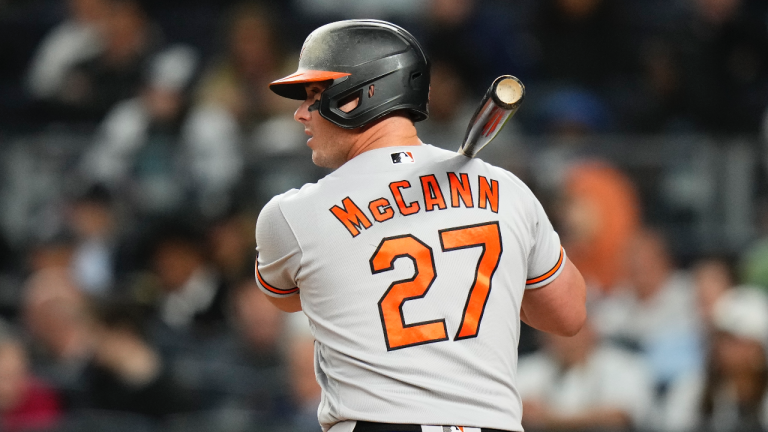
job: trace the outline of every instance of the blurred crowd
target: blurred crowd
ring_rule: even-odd
[[[768,431],[768,110],[768,3],[764,0],[329,0],[256,1],[166,0],[0,0],[0,127],[1,203],[20,203],[43,172],[31,170],[5,152],[19,136],[75,137],[75,153],[43,201],[26,205],[28,214],[5,205],[0,217],[0,431],[316,431],[320,392],[314,377],[313,342],[305,316],[276,311],[254,283],[254,224],[260,208],[272,195],[317,179],[326,172],[295,161],[309,158],[302,129],[292,121],[295,105],[269,92],[268,82],[294,71],[303,38],[318,25],[341,18],[383,18],[402,25],[422,41],[432,63],[431,119],[417,125],[422,141],[449,149],[457,148],[478,98],[495,76],[512,72],[529,87],[525,108],[480,157],[509,169],[529,183],[545,205],[567,252],[589,283],[589,322],[575,338],[559,338],[523,327],[518,377],[526,431]],[[569,140],[604,135],[690,135],[746,139],[758,161],[749,198],[754,204],[752,239],[739,250],[681,250],[680,235],[659,228],[654,198],[639,187],[641,180],[610,159],[583,158]],[[516,143],[530,136],[558,137],[566,144],[538,160],[527,160]],[[22,224],[8,224],[10,213],[21,214]]]

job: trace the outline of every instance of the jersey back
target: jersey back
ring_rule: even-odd
[[[443,424],[521,430],[522,403],[515,386],[521,303],[525,289],[543,286],[558,276],[565,258],[560,242],[538,200],[523,183],[511,173],[477,159],[471,159],[429,145],[377,149],[359,155],[317,183],[277,196],[262,210],[257,225],[258,262],[257,278],[264,293],[274,296],[298,295],[315,337],[316,372],[323,391],[318,415],[324,430],[342,420],[364,420],[390,423]]]

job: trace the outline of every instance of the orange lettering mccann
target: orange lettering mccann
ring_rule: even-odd
[[[455,173],[449,172],[448,177],[450,186],[451,200],[451,205],[455,208],[460,206],[459,199],[460,197],[465,207],[470,208],[474,207],[473,200],[471,192],[471,188],[467,173],[461,173],[460,178]]]
[[[487,208],[489,202],[490,204],[490,208],[494,213],[498,213],[498,204],[499,196],[498,194],[499,190],[498,181],[491,179],[489,183],[485,177],[479,175],[479,207],[483,209]]]
[[[372,224],[362,211],[359,208],[349,197],[342,200],[343,208],[334,205],[330,210],[339,221],[343,223],[347,230],[355,237],[360,234],[361,225],[366,229],[370,227]]]
[[[420,177],[425,204],[425,211],[432,211],[436,207],[442,210],[447,208],[445,201],[437,180],[433,174]]]
[[[369,209],[375,220],[379,222],[383,222],[390,219],[394,216],[394,211],[391,207],[390,202],[385,198],[380,198],[373,201],[369,204]]]
[[[407,205],[405,203],[400,189],[407,188],[411,188],[410,182],[406,180],[401,180],[403,181],[394,182],[389,185],[391,191],[400,211],[402,215],[407,216],[416,213],[420,210],[419,202],[413,202]]]

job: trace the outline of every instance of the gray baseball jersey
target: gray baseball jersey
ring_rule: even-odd
[[[363,420],[392,423],[443,424],[521,430],[521,399],[515,386],[521,303],[525,289],[545,286],[560,274],[565,257],[558,237],[536,197],[515,175],[497,167],[428,145],[380,148],[360,154],[320,181],[274,197],[262,210],[256,228],[258,258],[256,273],[261,289],[270,296],[299,295],[315,339],[315,368],[323,396],[317,413],[324,431],[342,420]]]

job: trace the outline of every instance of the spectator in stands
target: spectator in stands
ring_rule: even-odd
[[[732,270],[726,260],[719,258],[706,258],[696,262],[692,269],[692,273],[695,284],[695,292],[697,309],[702,321],[700,336],[706,349],[712,350],[713,335],[719,333],[716,313],[717,305],[735,289]],[[703,385],[701,382],[706,359],[703,359],[698,367],[684,372],[669,383],[665,394],[659,394],[657,401],[660,415],[655,425],[656,430],[664,432],[686,432],[694,430],[692,425],[696,420],[703,396],[695,393],[702,391],[697,386]],[[706,355],[705,351],[702,356]]]
[[[198,87],[196,104],[185,127],[185,143],[192,149],[226,149],[233,157],[226,159],[220,158],[204,162],[207,166],[209,176],[206,196],[210,198],[210,202],[219,202],[222,209],[231,203],[221,202],[232,185],[239,179],[243,169],[242,160],[246,142],[250,141],[255,128],[274,114],[294,110],[293,106],[270,91],[267,86],[274,76],[280,75],[276,71],[280,66],[279,40],[274,36],[270,14],[265,9],[251,4],[242,4],[230,11],[226,34],[226,45],[223,56],[215,59],[205,70]],[[274,142],[258,142],[266,147],[287,143],[289,147],[296,148],[296,135],[289,135],[290,139],[285,139],[285,129],[280,129],[283,134],[276,134],[278,140]]]
[[[199,339],[182,350],[170,353],[174,375],[188,391],[200,395],[205,408],[212,411],[221,409],[228,410],[236,409],[243,413],[249,413],[261,419],[262,423],[279,422],[286,414],[289,399],[288,378],[283,350],[286,343],[286,336],[283,313],[273,307],[262,293],[252,276],[236,283],[228,299],[228,321],[233,331],[219,334],[214,338]]]
[[[701,357],[700,318],[696,309],[696,295],[694,281],[688,273],[676,268],[667,247],[666,241],[660,233],[646,228],[634,238],[626,252],[628,278],[626,287],[620,286],[606,297],[595,302],[592,315],[596,327],[601,335],[643,353],[653,370],[655,383],[661,391],[666,384],[686,371],[699,366]]]
[[[26,257],[26,261],[27,267],[30,273],[51,268],[71,268],[73,263],[75,246],[75,242],[73,236],[67,232],[60,232],[51,237],[38,240],[30,247]]]
[[[692,272],[695,283],[695,292],[699,314],[702,320],[703,326],[702,331],[707,332],[712,330],[714,326],[714,308],[721,296],[735,286],[733,272],[729,264],[726,260],[719,258],[708,258],[698,261],[694,266]]]
[[[152,24],[137,0],[108,0],[109,10],[104,27],[103,50],[96,56],[78,63],[64,78],[62,99],[64,106],[64,115],[73,115],[84,121],[97,122],[118,102],[134,97],[139,93],[143,75],[148,62],[161,44],[160,30]]]
[[[709,132],[730,134],[737,133],[758,134],[760,129],[762,114],[768,104],[768,38],[768,23],[765,17],[768,13],[768,3],[761,0],[690,0],[691,13],[672,36],[676,49],[675,57],[683,90],[680,99],[686,102],[686,108],[692,115],[698,128]],[[723,106],[734,107],[724,112],[717,108]]]
[[[601,430],[616,431],[645,427],[648,423],[653,401],[652,376],[641,358],[629,352],[600,343],[599,337],[588,321],[579,333],[571,338],[542,334],[544,341],[543,351],[520,358],[517,372],[518,386],[523,402],[523,425],[527,431],[554,431]]]
[[[67,398],[80,391],[82,372],[92,353],[93,339],[85,296],[67,269],[59,268],[50,268],[34,273],[26,282],[23,293],[22,318],[25,330],[32,342],[33,366],[37,373],[63,391]]]
[[[550,134],[562,139],[578,138],[592,134],[605,133],[611,131],[613,126],[613,120],[606,104],[595,92],[575,86],[564,86],[554,88],[543,96],[533,108],[534,114],[533,131]]]
[[[73,258],[73,273],[82,288],[91,295],[100,296],[108,295],[112,290],[115,279],[115,262],[118,237],[116,216],[114,212],[112,196],[106,188],[100,185],[95,185],[72,201],[68,212],[69,223],[76,235],[76,245]]]
[[[635,187],[629,178],[616,168],[606,163],[593,161],[574,164],[565,171],[563,201],[559,215],[563,238],[563,243],[570,259],[579,267],[588,285],[598,293],[607,293],[627,276],[626,257],[631,250],[630,243],[639,229],[640,223],[639,198]]]
[[[253,221],[255,217],[250,215],[246,212],[232,211],[213,222],[208,229],[207,238],[212,262],[228,286],[232,287],[240,283],[244,278],[253,279],[253,266],[255,255],[255,239],[253,235]]]
[[[198,103],[203,106],[215,106],[225,110],[235,123],[247,128],[285,105],[272,97],[267,85],[272,79],[276,70],[281,67],[281,59],[278,41],[274,33],[271,15],[266,9],[247,3],[236,7],[228,13],[229,20],[227,28],[225,53],[223,57],[216,58],[206,69],[197,90]]]
[[[62,417],[60,396],[50,387],[32,375],[29,367],[26,350],[22,343],[7,333],[0,333],[0,430],[11,432],[48,429],[56,425]]]
[[[670,389],[665,409],[663,430],[673,432],[696,431],[728,431],[751,432],[764,431],[768,424],[768,361],[765,356],[768,345],[768,299],[765,293],[750,287],[741,286],[728,291],[716,303],[713,310],[714,328],[709,337],[709,349],[705,370],[695,370],[675,382]]]
[[[289,421],[291,431],[300,432],[317,431],[317,411],[320,400],[321,390],[315,375],[314,358],[314,338],[311,333],[308,320],[304,314],[291,314],[288,318],[288,326],[287,345],[285,349],[285,358],[288,368],[290,381],[289,386],[294,409]]]
[[[635,90],[640,75],[638,50],[634,36],[629,3],[601,0],[547,0],[536,3],[536,10],[531,21],[532,59],[532,81],[538,89],[566,89],[560,103],[573,104],[572,98],[577,92],[588,96],[591,100],[600,102],[603,117],[610,112],[613,130],[623,130],[631,126],[630,116],[625,113],[638,104],[637,97],[629,97],[628,94],[644,94]],[[596,131],[605,131],[606,127],[601,127]]]
[[[538,75],[543,80],[559,85],[581,86],[598,92],[627,79],[627,75],[633,70],[634,52],[629,37],[629,21],[620,3],[603,0],[546,0],[538,3],[538,10],[533,20],[533,36],[538,44],[540,56],[537,69]]]
[[[158,233],[152,257],[152,266],[158,278],[162,292],[159,307],[159,317],[168,327],[184,334],[192,333],[203,337],[223,329],[226,311],[226,290],[220,277],[205,254],[203,238],[192,228],[168,226]]]
[[[181,145],[180,136],[186,116],[188,104],[186,92],[193,79],[198,61],[198,54],[194,49],[184,46],[174,46],[164,50],[153,57],[139,95],[120,102],[111,110],[99,128],[92,146],[83,157],[83,169],[87,179],[104,184],[117,193],[128,196],[129,204],[135,207],[140,214],[161,214],[179,210],[186,203],[185,199],[194,188],[214,187],[219,183],[207,172],[235,157],[225,146],[210,148],[194,148]]]
[[[271,305],[266,297],[262,294],[254,280],[250,278],[242,281],[235,290],[232,296],[236,329],[248,353],[249,363],[253,366],[259,368],[277,367],[281,364],[280,354],[281,346],[281,340],[284,335],[284,325],[285,315]]]
[[[106,22],[109,11],[109,0],[68,0],[69,15],[65,20],[50,31],[39,45],[31,62],[27,78],[27,84],[32,95],[38,99],[50,99],[55,100],[61,98],[65,92],[65,79],[75,65],[99,55],[103,50],[103,35],[106,30]]]
[[[85,373],[85,389],[84,398],[81,402],[81,408],[130,412],[157,419],[161,419],[168,415],[192,410],[196,407],[194,398],[179,387],[157,351],[146,341],[142,316],[127,305],[116,303],[99,305],[95,310],[94,319],[94,329],[95,341],[92,359]]]
[[[676,41],[664,37],[656,31],[645,37],[641,45],[640,54],[640,78],[636,87],[631,93],[620,95],[627,99],[624,104],[626,120],[632,130],[639,133],[678,132],[695,130],[695,126],[685,98],[681,72],[677,64]]]
[[[452,150],[457,149],[466,131],[468,120],[474,113],[476,102],[469,99],[468,86],[455,65],[443,59],[431,57],[432,62],[430,71],[431,83],[429,121],[416,123],[419,134],[423,142],[436,146]]]
[[[286,342],[285,314],[274,308],[262,293],[252,277],[239,281],[232,292],[230,305],[232,311],[231,322],[235,330],[233,338],[219,338],[216,353],[207,353],[205,361],[211,366],[220,365],[208,369],[213,373],[203,379],[211,386],[229,394],[229,406],[237,406],[252,411],[257,411],[265,420],[277,421],[284,415],[290,392],[288,388],[289,380],[286,358],[283,354]],[[222,368],[238,373],[221,373]]]
[[[430,54],[430,58],[434,57],[443,62],[450,63],[454,73],[458,74],[462,77],[472,77],[472,80],[466,80],[461,91],[473,93],[481,91],[484,83],[480,77],[485,77],[484,65],[490,67],[481,56],[490,48],[476,44],[482,31],[477,24],[480,12],[480,2],[472,0],[458,2],[450,0],[428,0],[426,9],[427,15],[423,21],[419,23],[425,27],[425,34],[423,38],[425,50]],[[482,38],[486,44],[493,46],[502,40],[506,42],[509,33],[494,37]],[[489,31],[493,26],[493,22],[489,20],[484,23]],[[504,56],[507,54],[496,50],[498,56]],[[454,94],[448,94],[443,96],[449,98]],[[431,80],[432,85],[440,81]],[[436,95],[435,91],[430,95]],[[455,94],[460,97],[461,93]]]
[[[482,95],[492,80],[503,73],[510,73],[528,82],[534,57],[538,56],[539,48],[532,43],[528,30],[532,3],[520,2],[492,2],[472,0],[459,1],[451,0],[425,0],[424,17],[411,13],[403,25],[416,35],[431,59],[438,59],[452,64],[464,79],[465,88],[473,99]],[[424,36],[417,35],[422,31]],[[433,79],[432,85],[438,81]],[[432,98],[437,93],[433,91]]]

